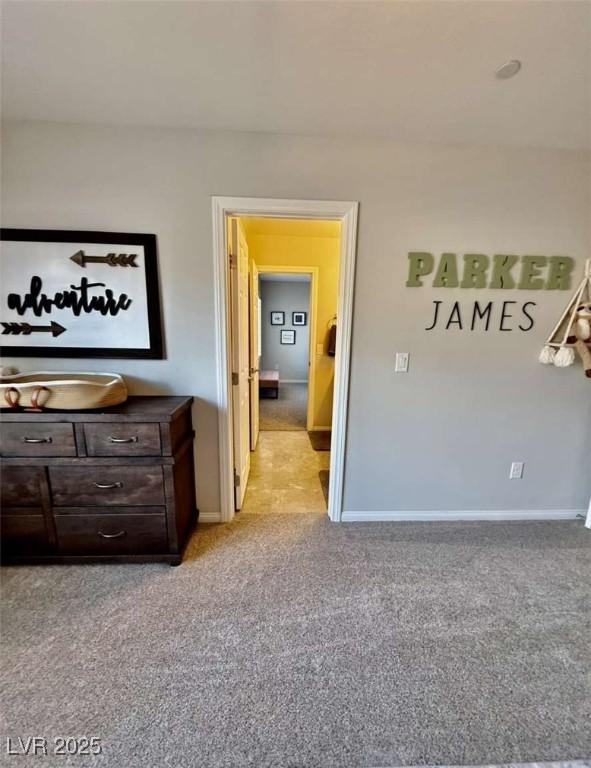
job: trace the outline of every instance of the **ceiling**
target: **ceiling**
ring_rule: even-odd
[[[156,1],[78,2],[11,0],[3,3],[2,100],[3,118],[117,124],[168,125],[232,130],[395,138],[410,141],[580,148],[590,146],[590,59],[591,3],[520,0],[366,2],[291,2],[197,2]],[[523,61],[523,71],[512,80],[496,80],[493,71],[512,57]]]

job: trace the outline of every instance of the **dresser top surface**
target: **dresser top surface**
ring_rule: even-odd
[[[114,422],[147,421],[157,422],[174,420],[178,415],[190,407],[194,397],[188,396],[130,396],[125,402],[119,405],[99,410],[72,411],[64,410],[50,410],[39,412],[29,412],[22,410],[2,409],[0,416],[0,421],[7,422]]]

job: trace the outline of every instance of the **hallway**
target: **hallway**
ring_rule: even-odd
[[[313,513],[326,514],[327,507],[321,477],[326,482],[330,461],[330,451],[313,451],[307,431],[260,431],[257,449],[251,456],[251,469],[243,508],[240,514],[257,513]]]

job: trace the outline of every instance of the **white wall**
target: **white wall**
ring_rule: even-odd
[[[535,330],[529,333],[424,332],[433,299],[448,298],[444,290],[404,288],[408,250],[563,255],[576,257],[580,273],[584,258],[591,253],[590,156],[570,151],[451,147],[259,134],[197,133],[186,130],[116,128],[50,124],[13,124],[5,127],[3,138],[3,226],[86,229],[157,233],[168,359],[161,361],[6,360],[22,368],[119,370],[128,377],[132,392],[196,395],[198,505],[209,516],[218,510],[214,350],[211,194],[360,200],[360,217],[344,503],[346,510],[586,509],[590,490],[591,390],[579,367],[560,371],[539,366],[537,352],[568,297],[563,292],[496,292],[494,299],[538,300]],[[394,351],[411,351],[410,373],[393,374]],[[523,481],[508,481],[509,462],[515,458],[527,462]],[[460,291],[464,303],[474,298],[474,292]]]
[[[260,289],[262,320],[261,369],[275,369],[279,371],[281,381],[308,381],[309,346],[309,313],[310,281],[301,282],[272,280],[272,281],[261,280]],[[291,314],[295,311],[307,312],[307,324],[303,326],[293,326]],[[280,339],[282,329],[295,331],[295,345],[282,345]],[[285,322],[283,326],[271,325],[271,311],[284,311]]]

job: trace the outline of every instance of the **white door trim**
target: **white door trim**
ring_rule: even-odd
[[[217,391],[220,480],[220,515],[222,522],[230,521],[234,518],[231,389],[231,368],[229,336],[229,287],[225,220],[228,215],[283,218],[340,220],[341,224],[341,250],[337,312],[338,328],[335,365],[328,516],[335,522],[341,521],[343,493],[352,318],[357,230],[358,203],[349,201],[324,201],[229,197],[213,196],[212,201],[215,313]]]
[[[309,365],[307,382],[308,386],[307,415],[306,429],[309,431],[313,429],[313,418],[315,398],[317,318],[318,308],[318,284],[319,268],[315,266],[290,266],[258,265],[259,274],[275,274],[279,273],[304,274],[310,275],[309,313],[310,320],[309,331],[309,347],[308,351]],[[297,383],[294,381],[282,380],[286,383]]]

